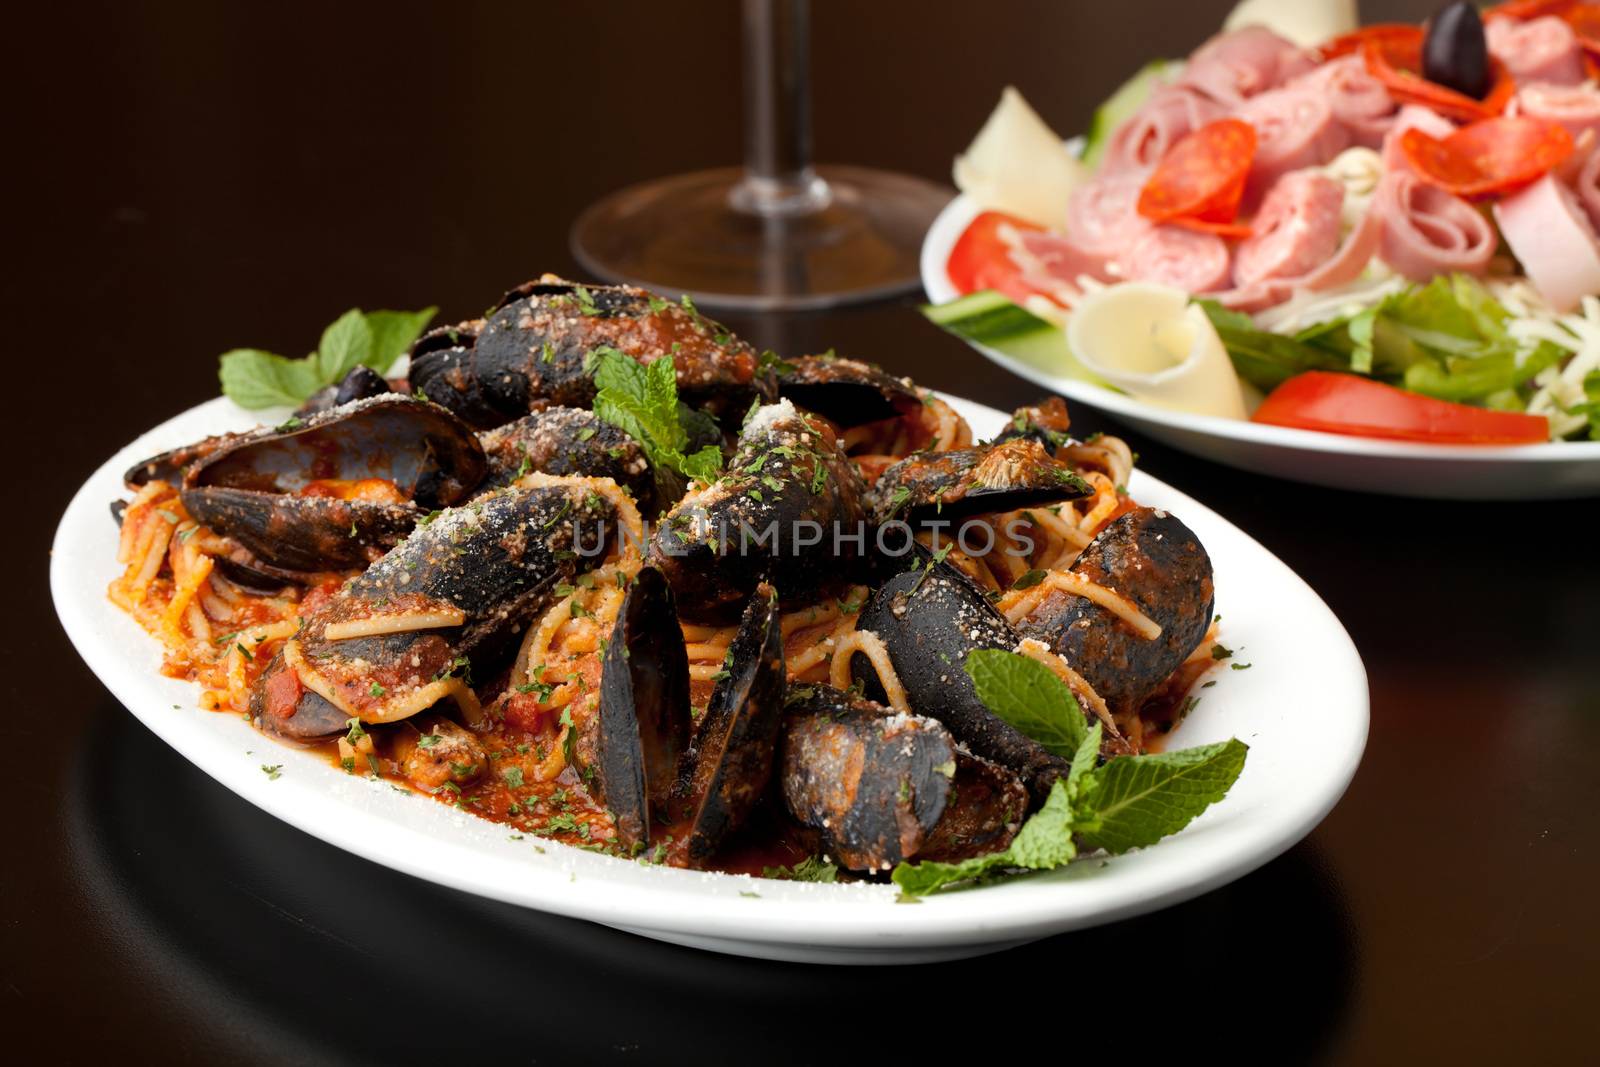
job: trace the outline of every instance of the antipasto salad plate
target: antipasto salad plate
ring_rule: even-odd
[[[1561,498],[1600,494],[1600,67],[1600,3],[1447,4],[1422,25],[1359,25],[1349,0],[1244,0],[1222,30],[1184,59],[1154,59],[1104,102],[1085,137],[1064,143],[1011,88],[955,169],[961,192],[929,229],[921,261],[929,318],[1018,375],[1106,411],[1163,443],[1234,466],[1317,484],[1392,494],[1465,499]]]

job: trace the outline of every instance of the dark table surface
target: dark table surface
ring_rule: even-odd
[[[137,432],[215,393],[214,356],[239,344],[300,353],[343,308],[441,306],[446,318],[465,317],[513,283],[546,270],[574,271],[565,232],[577,210],[605,191],[653,176],[738,160],[737,25],[735,4],[278,4],[27,5],[8,19],[6,181],[7,450],[18,485],[4,530],[22,600],[3,620],[11,821],[0,887],[4,951],[0,1033],[61,1058],[282,1061],[502,1058],[539,1062],[902,1059],[945,1050],[967,1030],[1008,1058],[1040,1045],[1068,1056],[1123,1048],[1262,1052],[1280,1060],[1561,1062],[1592,1053],[1600,975],[1600,677],[1593,503],[1476,504],[1413,501],[1312,488],[1220,468],[1131,437],[1149,471],[1208,502],[1297,569],[1338,613],[1365,657],[1373,695],[1371,741],[1348,795],[1307,840],[1248,878],[1169,911],[973,961],[905,970],[812,968],[707,955],[447,892],[344,854],[255,811],[163,746],[105,692],[63,638],[48,605],[45,556],[56,517],[83,476]],[[1149,55],[1184,54],[1219,22],[1227,3],[898,3],[816,5],[815,54],[818,157],[943,176],[1006,82],[1016,82],[1058,130],[1080,129],[1097,100]],[[1036,393],[921,320],[909,301],[838,313],[730,320],[757,342],[790,354],[833,347],[1005,409]],[[1421,17],[1428,4],[1368,4],[1368,17]],[[1077,428],[1110,425],[1080,406]]]

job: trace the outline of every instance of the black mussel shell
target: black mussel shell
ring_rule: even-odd
[[[667,812],[690,727],[689,676],[685,646],[670,588],[658,570],[645,566],[630,585],[603,657],[596,756],[597,781],[603,802],[611,812],[620,842],[635,849],[650,845],[654,818]]]
[[[887,468],[875,484],[871,493],[874,515],[881,524],[894,518],[913,523],[930,519],[957,521],[974,515],[1056,503],[1089,495],[1093,488],[1034,439],[1019,438],[967,449],[913,455]]]
[[[892,377],[874,365],[857,360],[825,356],[802,356],[778,371],[778,394],[805,409],[821,415],[843,429],[912,413],[922,406],[921,395],[905,380]]]
[[[919,853],[943,814],[956,767],[956,747],[947,730],[929,717],[902,714],[823,685],[791,688],[783,734],[781,784],[787,809],[796,820],[821,834],[826,852],[844,868],[882,872]]]
[[[771,781],[784,709],[786,677],[781,619],[776,594],[764,585],[748,605],[728,652],[725,677],[719,680],[696,730],[688,794],[698,803],[686,843],[690,865],[703,866],[730,835],[739,829]]]
[[[1018,627],[1023,636],[1042,640],[1067,660],[1115,711],[1132,711],[1197,648],[1213,618],[1214,590],[1211,562],[1201,542],[1185,524],[1165,511],[1140,507],[1111,521],[1080,555],[1071,570],[1126,597],[1163,629],[1153,641],[1136,633],[1117,616],[1089,600],[1063,591],[1053,591]]]
[[[876,591],[858,618],[857,629],[874,632],[885,646],[912,709],[942,722],[958,740],[973,752],[1023,775],[1036,800],[1041,800],[1069,765],[989,711],[978,697],[973,681],[964,668],[967,656],[976,649],[1015,650],[1020,637],[977,585],[950,563],[932,559],[919,545],[910,568],[889,579]],[[852,674],[870,697],[879,697],[883,691],[868,657],[858,654],[852,661]]]

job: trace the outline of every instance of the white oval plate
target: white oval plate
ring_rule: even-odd
[[[1600,441],[1561,442],[1524,446],[1458,446],[1389,441],[1307,431],[1161,409],[1091,383],[1062,377],[989,347],[968,342],[988,359],[1043,387],[1108,412],[1147,435],[1180,450],[1238,468],[1318,485],[1403,496],[1473,500],[1558,499],[1600,495]],[[925,237],[921,252],[922,283],[932,303],[943,304],[960,296],[946,269],[952,247],[980,209],[965,193],[955,198],[939,215]]]
[[[963,957],[1149,911],[1201,894],[1262,865],[1305,836],[1338,801],[1358,765],[1368,730],[1368,693],[1363,663],[1339,622],[1309,587],[1261,546],[1205,506],[1136,471],[1131,488],[1140,501],[1172,510],[1192,527],[1212,555],[1224,639],[1249,670],[1220,670],[1170,744],[1179,748],[1238,736],[1251,746],[1245,769],[1229,795],[1182,832],[1147,850],[973,890],[933,896],[914,906],[896,903],[894,888],[879,885],[803,884],[649,866],[537,840],[511,840],[508,830],[394,786],[345,775],[315,755],[278,744],[234,715],[200,711],[195,686],[160,676],[158,644],[104,597],[117,569],[109,500],[125,495],[120,474],[140,458],[211,433],[249,428],[258,420],[220,398],[187,411],[145,434],[106,462],[78,491],[59,524],[51,555],[51,587],[59,616],[70,639],[107,688],[152,731],[198,767],[251,803],[322,840],[399,871],[470,893],[713,950],[758,957],[837,963],[902,963]],[[955,399],[980,438],[996,432],[1006,417],[997,411]],[[262,766],[282,765],[278,778],[269,778]]]

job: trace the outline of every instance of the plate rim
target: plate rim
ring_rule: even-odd
[[[1136,470],[1134,489],[1175,511],[1221,525],[1256,565],[1297,586],[1316,616],[1319,662],[1346,683],[1336,758],[1323,760],[1323,782],[1280,811],[1254,814],[1230,847],[1207,850],[1192,827],[1160,844],[1114,860],[1136,873],[1119,875],[1128,894],[1112,901],[1039,887],[1082,876],[1088,864],[1008,883],[926,898],[915,907],[891,907],[893,887],[796,883],[651,867],[544,841],[537,860],[520,847],[506,848],[507,826],[471,818],[469,832],[440,835],[419,823],[438,823],[452,810],[433,802],[392,819],[347,801],[347,785],[381,795],[384,784],[350,779],[321,762],[325,774],[270,779],[252,766],[210,758],[228,747],[199,724],[228,723],[246,738],[269,745],[274,760],[297,751],[232,718],[197,709],[192,684],[179,682],[190,704],[172,711],[154,697],[165,680],[152,668],[160,659],[155,641],[101,596],[83,596],[72,586],[70,542],[89,521],[104,521],[106,485],[178,425],[197,420],[217,426],[239,410],[219,396],[161,422],[112,455],[77,489],[58,523],[51,547],[50,586],[58,618],[77,652],[118,701],[182,757],[252,805],[328,844],[392,869],[474,895],[614,926],[768,945],[901,949],[989,944],[1026,940],[1153,911],[1207,892],[1266,863],[1304,838],[1342,798],[1361,760],[1370,728],[1370,696],[1365,667],[1346,630],[1313,589],[1260,543],[1219,514],[1150,475]],[[136,653],[96,630],[108,618],[111,629],[131,629],[141,640]],[[778,908],[729,906],[754,886]],[[1002,422],[1005,413],[954,397],[959,407]],[[1141,860],[1166,850],[1173,862]],[[582,872],[582,891],[570,890]],[[316,821],[332,811],[339,819]]]
[[[1247,443],[1331,454],[1441,462],[1503,463],[1509,461],[1544,463],[1600,462],[1600,441],[1568,441],[1515,446],[1435,444],[1395,441],[1318,432],[1154,407],[1090,382],[1049,374],[994,348],[962,338],[965,343],[995,363],[1037,385],[1122,417],[1156,424],[1176,432],[1198,434]],[[961,295],[946,271],[950,252],[959,236],[982,209],[967,193],[960,193],[940,212],[925,235],[918,258],[923,284],[930,303],[943,305]]]

